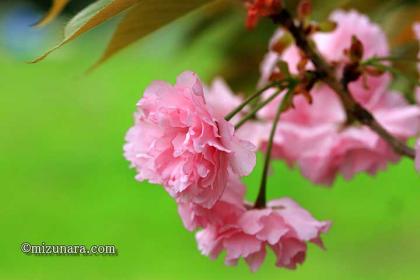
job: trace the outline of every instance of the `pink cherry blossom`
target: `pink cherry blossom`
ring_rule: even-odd
[[[330,16],[330,20],[337,22],[337,27],[333,32],[327,33],[316,33],[313,37],[313,39],[323,57],[331,63],[336,63],[339,70],[348,60],[344,52],[351,44],[352,36],[355,35],[362,43],[364,47],[364,59],[376,56],[387,56],[390,54],[388,45],[385,34],[378,25],[370,21],[368,17],[355,11],[346,11],[336,10]],[[273,48],[275,44],[284,34],[283,30],[279,29],[273,36],[270,42],[269,51],[266,55],[261,65],[261,78],[259,84],[261,86],[266,84],[272,72],[276,69],[276,65],[279,59],[283,60],[287,62],[292,73],[297,73],[297,65],[300,60],[300,55],[297,47],[293,44],[285,50],[282,54],[278,54]],[[391,78],[389,74],[385,74],[378,77],[368,76],[357,80],[349,85],[352,94],[356,100],[362,103],[366,106],[376,101],[382,95],[389,84]],[[308,69],[313,69],[311,63],[308,63]]]
[[[347,11],[341,10],[337,10],[332,12],[329,19],[337,23],[337,27],[333,32],[319,33],[315,34],[314,38],[320,51],[331,61],[341,61],[345,58],[344,50],[349,48],[352,36],[355,35],[362,43],[364,47],[364,53],[363,58],[368,58],[374,56],[384,56],[389,54],[389,49],[385,33],[382,30],[380,26],[372,22],[369,17],[354,10]]]
[[[185,226],[188,230],[192,231],[198,228],[204,228],[210,225],[215,226],[222,226],[226,224],[234,223],[238,218],[241,215],[246,211],[244,203],[245,186],[240,182],[239,178],[231,173],[228,180],[227,185],[220,199],[214,204],[212,208],[206,208],[192,202],[188,202],[178,201],[178,211]]]
[[[378,170],[385,169],[388,163],[396,162],[399,158],[387,143],[367,127],[356,125],[345,125],[346,119],[345,111],[334,91],[325,85],[319,84],[312,89],[313,104],[309,104],[303,96],[298,96],[293,99],[295,107],[282,115],[274,138],[273,157],[285,160],[291,166],[297,165],[301,170],[303,175],[318,184],[331,185],[338,174],[342,174],[347,180],[359,172],[367,172],[374,175]],[[376,119],[395,136],[404,141],[418,133],[420,112],[419,107],[408,105],[399,93],[388,90],[390,77],[386,74],[380,77],[369,77],[366,81],[368,88],[363,85],[362,79],[350,84],[350,90],[355,99],[372,112]],[[319,47],[320,51],[330,62],[334,62],[339,65],[347,62],[343,51],[350,46],[352,34],[356,34],[363,44],[365,49],[364,56],[385,56],[389,53],[384,33],[374,24],[369,22],[368,18],[353,11],[347,12],[337,11],[332,14],[330,18],[338,23],[337,29],[333,33],[317,34],[313,38]],[[296,73],[296,65],[299,60],[299,53],[296,46],[292,45],[281,56],[270,50],[262,67],[262,83],[270,74],[270,69],[277,59],[282,59],[288,62],[291,71]],[[276,110],[283,97],[280,96],[260,112],[260,117],[268,121],[272,121]],[[271,46],[283,35],[279,30],[273,37]]]
[[[326,221],[321,222],[314,219],[309,212],[302,208],[295,202],[288,198],[281,199],[272,201],[268,204],[266,209],[252,209],[247,211],[239,217],[236,223],[226,224],[222,226],[210,226],[198,232],[196,236],[199,248],[203,254],[215,259],[223,250],[226,250],[225,264],[230,265],[235,265],[241,257],[245,259],[252,271],[256,271],[265,259],[266,251],[266,247],[271,248],[277,257],[276,266],[293,269],[305,260],[307,246],[307,242],[311,242],[323,247],[319,234],[327,232],[330,226],[330,222]]]
[[[136,178],[140,181],[148,180],[152,183],[162,184],[171,195],[181,201],[195,203],[207,208],[212,207],[222,195],[227,183],[229,170],[240,177],[249,174],[255,165],[255,156],[254,147],[251,143],[239,139],[234,133],[234,128],[220,116],[211,112],[215,111],[206,104],[203,86],[196,74],[188,71],[179,76],[174,86],[161,81],[155,82],[147,88],[142,99],[137,104],[138,110],[135,116],[135,124],[126,135],[125,156],[137,170]]]

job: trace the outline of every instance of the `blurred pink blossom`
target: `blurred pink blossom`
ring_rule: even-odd
[[[339,70],[349,61],[344,51],[350,47],[353,35],[357,36],[364,46],[364,54],[363,59],[370,58],[374,56],[384,57],[390,55],[388,45],[385,34],[378,25],[370,21],[368,17],[355,11],[346,11],[336,10],[330,16],[330,20],[337,22],[337,27],[333,32],[325,33],[318,33],[314,34],[313,39],[318,49],[325,59],[331,63],[336,64]],[[261,86],[266,84],[271,74],[276,69],[279,58],[287,62],[292,73],[297,73],[297,65],[300,60],[300,55],[298,49],[294,44],[287,48],[282,54],[278,54],[273,48],[276,43],[284,34],[283,30],[279,29],[273,36],[270,42],[269,52],[266,55],[261,65],[261,78],[259,84]],[[368,106],[375,102],[385,91],[388,86],[391,79],[389,74],[385,74],[378,77],[370,76],[362,77],[349,85],[352,94],[356,100]],[[308,69],[313,69],[311,63],[308,63]],[[364,84],[368,85],[367,89]]]
[[[197,75],[191,72],[185,72],[179,76],[174,86],[162,81],[155,82],[147,88],[142,99],[137,104],[138,110],[135,116],[135,124],[128,132],[126,138],[127,143],[124,147],[125,156],[137,170],[136,178],[140,181],[148,180],[152,183],[162,184],[169,193],[179,201],[196,203],[206,208],[212,207],[220,198],[227,184],[229,169],[237,176],[243,176],[249,174],[252,170],[256,162],[254,147],[250,142],[244,141],[235,136],[233,126],[227,122],[210,107],[206,104],[203,86]]]
[[[298,165],[305,177],[318,184],[330,185],[340,172],[347,180],[359,172],[367,172],[374,175],[378,170],[386,168],[388,162],[396,162],[399,158],[393,151],[390,146],[375,133],[366,127],[358,125],[345,126],[346,118],[345,111],[335,93],[325,85],[317,85],[310,91],[313,98],[313,104],[309,104],[303,96],[295,96],[294,101],[295,108],[284,113],[281,117],[274,141],[273,156],[285,160],[290,166]],[[367,88],[363,85],[362,78],[350,84],[350,90],[355,99],[372,112],[376,119],[395,136],[404,141],[418,133],[420,122],[420,108],[408,105],[400,94],[388,90],[390,78],[388,74],[377,77],[370,77],[366,78]],[[385,36],[378,26],[370,22],[368,18],[353,11],[348,12],[336,11],[329,17],[339,24],[333,33],[317,34],[313,37],[321,52],[330,62],[334,62],[339,66],[347,61],[343,51],[350,46],[352,34],[356,34],[364,45],[364,54],[365,58],[376,55],[385,56],[389,54]],[[288,62],[292,72],[296,73],[296,65],[299,60],[299,53],[296,46],[292,45],[280,56],[271,50],[262,65],[262,83],[269,75],[278,59],[282,59]],[[281,96],[261,111],[259,116],[268,121],[272,121],[276,110],[283,97]],[[279,30],[273,37],[271,44],[275,43],[282,34]]]
[[[199,248],[203,254],[209,256],[214,259],[224,250],[226,250],[225,264],[234,266],[241,257],[245,259],[252,271],[256,271],[265,259],[266,251],[266,247],[270,247],[277,257],[276,266],[293,269],[305,260],[307,246],[307,242],[311,242],[323,247],[319,234],[327,232],[330,226],[330,222],[326,221],[321,222],[314,219],[309,212],[302,208],[295,202],[288,198],[281,199],[272,201],[268,204],[266,209],[254,209],[246,211],[235,223],[218,226],[210,226],[198,232],[196,236]]]
[[[273,157],[283,159],[291,166],[297,164],[300,168],[303,175],[315,183],[328,185],[332,184],[339,172],[347,179],[351,179],[357,172],[367,172],[373,175],[379,170],[385,169],[389,162],[396,162],[399,158],[388,144],[379,136],[367,127],[358,125],[345,126],[345,112],[334,92],[326,86],[321,85],[311,90],[314,97],[313,104],[308,104],[304,96],[297,96],[294,101],[295,107],[282,115],[275,135],[273,151]],[[404,141],[418,133],[420,122],[420,108],[416,106],[409,106],[400,94],[389,92],[370,109],[378,121],[394,135]],[[259,115],[268,120],[272,120],[279,99],[266,107]]]

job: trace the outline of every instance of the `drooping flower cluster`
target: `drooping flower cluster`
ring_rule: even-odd
[[[291,166],[296,165],[300,168],[303,175],[315,183],[328,185],[332,184],[338,174],[342,174],[346,179],[351,179],[357,172],[366,172],[373,174],[386,167],[389,162],[395,162],[400,158],[383,139],[367,127],[354,124],[346,124],[347,120],[346,113],[336,93],[324,84],[318,84],[310,92],[313,99],[313,104],[309,104],[304,96],[297,96],[294,101],[295,109],[287,112],[282,115],[275,137],[273,155],[278,158],[284,160]],[[364,76],[349,84],[350,91],[355,99],[372,113],[379,122],[395,136],[404,141],[418,133],[420,110],[418,106],[411,106],[404,99],[401,94],[389,90],[390,77],[388,73],[380,76]],[[348,61],[345,51],[351,44],[353,35],[356,33],[364,48],[364,59],[376,56],[382,57],[389,55],[388,45],[384,34],[378,26],[370,21],[367,17],[354,11],[335,11],[329,19],[337,23],[337,28],[331,33],[317,33],[312,37],[321,54],[330,62],[335,64],[337,69],[341,69]],[[297,47],[292,45],[279,54],[272,48],[284,34],[280,29],[273,37],[270,50],[263,62],[261,68],[262,75],[260,85],[266,84],[272,74],[276,69],[278,60],[283,60],[287,62],[291,72],[296,73],[301,56]],[[271,103],[261,111],[260,117],[268,122],[273,119],[275,111],[282,97],[278,97],[277,102]],[[314,67],[309,64],[308,68]]]
[[[186,228],[191,231],[201,229],[197,234],[197,241],[203,254],[215,257],[225,248],[229,254],[225,262],[230,265],[235,264],[240,257],[244,258],[254,271],[261,265],[265,255],[265,247],[270,246],[277,255],[277,266],[291,268],[302,262],[305,258],[307,242],[312,242],[320,245],[320,234],[327,231],[330,222],[318,222],[305,210],[288,198],[271,202],[266,209],[247,209],[244,199],[245,187],[240,181],[240,177],[250,173],[255,163],[254,145],[238,138],[231,124],[221,117],[242,101],[239,97],[235,97],[222,80],[216,80],[209,89],[205,89],[196,75],[190,72],[186,72],[179,76],[175,86],[162,82],[155,82],[146,89],[143,97],[137,105],[139,109],[135,115],[135,124],[127,133],[125,149],[125,156],[137,170],[136,178],[140,181],[147,180],[153,183],[162,184],[166,190],[177,202],[180,216]],[[241,133],[250,133],[250,129],[245,126]]]

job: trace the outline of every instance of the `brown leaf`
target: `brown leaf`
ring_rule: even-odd
[[[34,27],[42,27],[48,24],[54,20],[63,10],[69,2],[71,0],[53,0],[52,6],[51,7],[45,16],[38,21],[38,22],[34,24]]]
[[[194,0],[184,1],[162,0],[140,0],[139,3],[130,10],[118,26],[107,48],[102,56],[98,61],[91,69],[95,68],[97,66],[125,47],[174,20],[203,5],[211,2],[214,0]]]
[[[126,10],[131,7],[137,3],[142,0],[100,0],[93,3],[80,12],[74,17],[73,17],[65,27],[64,38],[59,44],[48,51],[41,56],[32,61],[31,63],[35,63],[41,61],[51,53],[65,44],[109,19]]]

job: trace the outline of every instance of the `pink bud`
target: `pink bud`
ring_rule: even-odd
[[[299,18],[302,19],[306,18],[310,16],[312,12],[312,4],[311,0],[301,0],[298,5],[297,12]]]

